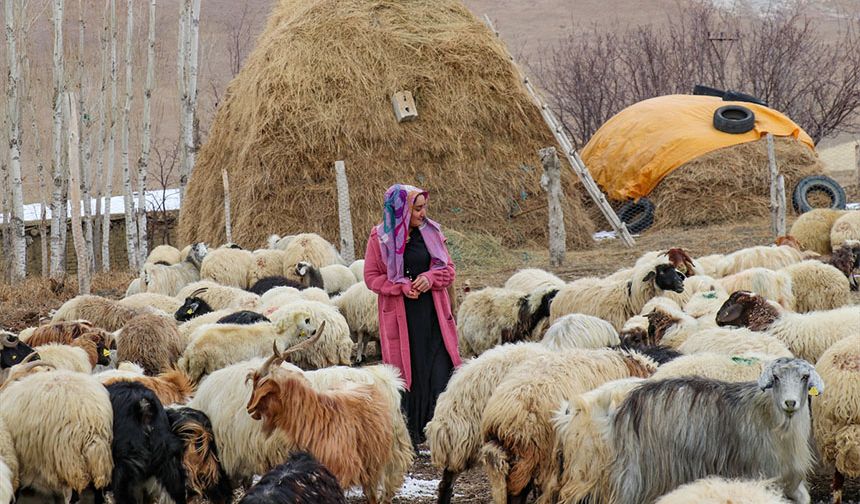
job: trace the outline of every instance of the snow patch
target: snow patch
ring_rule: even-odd
[[[430,498],[435,497],[440,480],[436,479],[428,480],[417,479],[407,476],[402,486],[398,491],[396,496],[405,499]],[[352,487],[346,493],[346,498],[359,498],[363,496],[362,490],[358,487]]]

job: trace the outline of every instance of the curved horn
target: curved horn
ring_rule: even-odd
[[[273,340],[273,355],[268,358],[261,366],[256,372],[249,374],[249,378],[253,378],[255,381],[268,375],[270,371],[271,366],[277,361],[282,361],[280,354],[280,352],[277,347],[277,342]],[[277,363],[280,365],[280,362]]]
[[[196,290],[191,293],[188,297],[191,298],[195,297],[207,291],[208,291],[208,287],[204,287]]]
[[[320,338],[325,328],[326,321],[323,321],[317,330],[315,335],[310,338],[303,341],[285,350],[281,354],[281,358],[286,361],[289,355],[296,352],[304,349],[315,344]]]
[[[24,376],[28,375],[35,367],[44,367],[55,370],[56,366],[52,364],[39,361],[30,362],[22,363],[6,370],[5,380],[0,381],[0,390],[1,390],[10,384]],[[33,352],[26,358],[29,358],[37,353]],[[4,377],[1,374],[0,377]]]
[[[19,341],[16,335],[8,332],[4,332],[0,338],[0,345],[7,348],[13,348],[17,347]]]

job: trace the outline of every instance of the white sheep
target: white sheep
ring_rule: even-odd
[[[200,280],[200,271],[201,265],[208,253],[208,249],[204,243],[197,243],[192,246],[187,257],[182,262],[169,266],[157,264],[144,264],[143,284],[140,291],[176,296],[181,289],[189,284]]]
[[[510,277],[505,283],[503,287],[506,289],[513,290],[525,293],[530,293],[539,290],[559,289],[565,285],[565,282],[553,274],[541,269],[533,268],[519,270]]]
[[[362,363],[366,344],[372,341],[379,342],[379,328],[378,295],[372,291],[361,281],[353,285],[342,294],[331,301],[344,317],[348,325],[352,340],[356,342],[356,361]]]
[[[819,450],[825,462],[835,467],[832,503],[840,503],[842,496],[842,486],[845,477],[854,478],[860,477],[860,333],[856,333],[835,343],[823,353],[816,364],[816,370],[827,385],[827,393],[813,398],[814,433]]]
[[[349,266],[350,271],[352,272],[355,277],[357,282],[363,283],[364,279],[364,271],[365,259],[359,259],[352,262]]]
[[[16,454],[13,440],[0,415],[0,504],[11,504],[14,499],[15,492],[19,485],[18,474],[19,469],[18,458]]]
[[[613,346],[620,344],[619,334],[611,324],[601,319],[589,315],[577,314],[570,314],[557,319],[549,328],[540,343],[551,349],[558,350],[565,348],[583,348],[594,349]]]
[[[700,292],[693,295],[687,303],[683,307],[683,311],[688,315],[699,320],[700,325],[706,324],[716,326],[715,318],[716,314],[729,295],[721,286],[720,290]]]
[[[116,301],[98,296],[90,295],[80,295],[65,302],[54,314],[51,321],[53,323],[84,320],[89,321],[94,326],[110,331],[115,331],[121,328],[131,319],[141,314],[152,313],[163,314],[162,312],[148,308],[134,308],[122,305]]]
[[[555,437],[551,417],[563,400],[588,391],[605,382],[622,378],[650,376],[657,368],[654,361],[635,352],[623,352],[607,349],[594,350],[574,349],[537,357],[507,376],[498,386],[488,402],[482,416],[482,459],[490,482],[493,501],[498,504],[524,498],[533,484],[541,492],[540,503],[554,502],[558,489],[558,460],[554,455]]]
[[[296,264],[295,273],[298,277],[300,282],[306,287],[322,288],[329,295],[333,295],[344,291],[357,281],[352,271],[346,266],[339,264],[330,265],[318,268],[312,263],[306,261],[302,261]]]
[[[654,504],[723,504],[736,502],[746,504],[792,504],[782,494],[781,490],[770,480],[766,481],[754,480],[729,480],[711,476],[679,487],[673,491],[659,498]]]
[[[32,348],[38,353],[41,361],[54,365],[56,369],[60,369],[87,374],[91,374],[95,363],[91,363],[90,357],[87,352],[82,348],[77,346],[54,344],[48,344],[39,346]]]
[[[676,349],[681,353],[688,354],[711,352],[727,355],[738,355],[750,353],[768,354],[777,357],[793,357],[792,353],[784,343],[775,337],[764,333],[758,333],[745,328],[732,329],[720,327],[715,327],[699,330],[689,335]]]
[[[231,480],[249,482],[254,475],[263,474],[276,465],[281,464],[295,447],[293,443],[279,428],[268,434],[263,433],[262,423],[251,418],[245,409],[251,395],[252,384],[246,380],[249,373],[258,370],[264,359],[254,359],[229,366],[213,373],[201,384],[196,395],[188,406],[205,412],[210,419],[218,448],[221,463]],[[400,393],[404,388],[396,370],[388,366],[371,366],[363,368],[334,367],[305,372],[304,375],[315,389],[324,390],[336,387],[347,381],[357,383],[374,385],[388,398],[394,429],[393,454],[383,472],[381,502],[390,502],[394,492],[401,486],[406,471],[412,463],[413,453],[410,439],[400,409]],[[289,364],[281,364],[292,369],[297,369]]]
[[[763,268],[751,268],[735,274],[719,279],[719,283],[727,293],[745,290],[755,292],[764,297],[779,304],[789,310],[794,310],[795,304],[794,292],[790,276],[784,272]]]
[[[684,277],[668,262],[668,258],[658,253],[649,253],[639,259],[632,270],[611,280],[599,278],[583,278],[567,284],[559,291],[550,308],[550,323],[568,313],[582,313],[599,317],[611,323],[616,330],[620,329],[629,318],[640,313],[645,303],[650,299],[661,294],[667,290],[682,292]]]
[[[742,249],[726,255],[717,274],[718,277],[724,277],[753,268],[765,268],[773,270],[777,270],[789,265],[802,261],[804,257],[800,250],[788,245],[781,246],[756,246]]]
[[[283,275],[288,278],[299,281],[294,267],[299,263],[304,261],[313,264],[319,268],[334,264],[343,264],[343,260],[333,245],[315,233],[303,233],[294,236],[284,248],[285,254],[283,268]]]
[[[833,310],[819,311],[800,314],[786,311],[777,305],[754,293],[741,291],[732,294],[717,314],[717,323],[722,326],[733,326],[746,327],[754,331],[762,331],[775,337],[781,341],[798,357],[813,363],[833,344],[846,337],[860,334],[860,317],[857,306],[849,306]]]
[[[440,502],[450,502],[453,490],[453,485],[457,475],[473,467],[479,462],[481,443],[481,417],[487,402],[501,381],[513,370],[538,356],[552,353],[547,347],[539,343],[521,343],[501,345],[488,350],[476,358],[468,360],[454,372],[445,389],[438,397],[433,416],[425,428],[432,464],[444,472],[439,487]]]
[[[191,341],[194,331],[203,325],[216,323],[221,318],[241,310],[236,308],[228,309],[218,310],[200,315],[178,325],[178,330],[183,348],[187,348]]]
[[[663,291],[662,296],[674,301],[681,307],[683,307],[698,294],[704,292],[716,292],[719,294],[727,294],[725,290],[717,279],[706,275],[696,275],[687,277],[684,281],[684,290],[681,294],[671,291]]]
[[[740,355],[730,355],[722,353],[707,352],[681,356],[660,366],[650,380],[656,380],[689,376],[697,376],[721,381],[734,382],[756,381],[761,374],[765,365],[776,357],[771,355],[751,353]]]
[[[247,273],[247,285],[251,287],[262,278],[280,276],[283,274],[283,268],[285,253],[283,250],[264,249],[259,249],[252,252],[252,262]]]
[[[548,291],[540,290],[526,294],[512,290],[488,287],[484,289],[470,292],[461,303],[457,314],[459,341],[459,352],[464,358],[477,355],[499,344],[540,339],[535,330],[539,322],[549,315],[549,305],[557,291],[553,289]]]
[[[129,284],[125,292],[124,297],[129,297],[133,295],[141,292],[141,280],[139,277],[133,279]]]
[[[261,313],[271,312],[283,305],[302,298],[300,294],[301,291],[293,287],[285,286],[276,287],[267,291],[260,297],[259,308]]]
[[[794,299],[793,310],[800,313],[838,308],[851,303],[851,296],[850,283],[845,274],[835,267],[816,260],[799,262],[779,270],[791,277],[791,286]],[[735,289],[739,290],[750,290],[748,289]]]
[[[282,237],[277,234],[273,234],[268,237],[267,242],[267,248],[272,249],[281,250],[285,250],[287,246],[292,240],[296,235],[287,235]]]
[[[300,316],[309,316],[312,325],[319,328],[324,322],[326,328],[320,339],[311,347],[298,351],[291,356],[292,362],[304,369],[312,369],[338,365],[349,365],[354,344],[350,337],[350,329],[344,316],[332,305],[308,300],[300,300],[284,305],[268,317],[276,324],[283,320],[295,320]],[[298,343],[299,339],[294,338],[286,342],[291,345]]]
[[[847,241],[855,241],[860,240],[860,211],[848,211],[834,222],[830,232],[830,245],[832,250],[836,250]]]
[[[128,296],[118,301],[118,304],[133,308],[144,308],[148,307],[160,310],[172,317],[182,304],[176,297],[148,292]]]
[[[803,249],[813,251],[823,255],[831,252],[831,230],[836,220],[847,212],[844,210],[825,208],[820,208],[806,212],[799,216],[792,226],[789,234],[795,238],[801,245]]]
[[[177,264],[183,260],[180,250],[170,245],[158,245],[151,250],[145,261],[145,264],[155,264],[160,262],[169,265]]]
[[[191,334],[191,341],[178,361],[178,367],[194,381],[199,382],[202,377],[224,367],[247,359],[269,355],[275,341],[282,347],[287,346],[297,338],[308,337],[317,331],[318,326],[312,322],[310,311],[301,312],[297,310],[279,319],[277,323],[259,323],[250,325],[230,324],[207,324],[199,327]]]
[[[200,267],[200,279],[209,280],[221,285],[245,289],[249,288],[249,273],[252,269],[254,262],[252,253],[246,250],[230,248],[219,248],[209,252],[204,258]]]
[[[29,487],[42,494],[65,498],[72,490],[82,493],[91,483],[95,488],[104,488],[110,483],[113,466],[111,447],[113,436],[113,412],[107,391],[93,376],[62,370],[31,374],[18,381],[13,382],[0,393],[0,416],[13,440],[18,458],[20,487]]]

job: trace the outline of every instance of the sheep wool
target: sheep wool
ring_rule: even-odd
[[[851,304],[851,294],[849,280],[842,272],[833,266],[814,260],[802,262],[785,267],[781,270],[789,275],[791,279],[792,292],[794,299],[794,311],[801,313],[839,308]]]
[[[173,368],[184,349],[175,321],[154,315],[141,315],[128,322],[117,334],[117,360],[122,361],[130,361],[139,364],[144,370],[147,375],[152,376],[168,371]]]
[[[847,211],[835,221],[830,231],[830,241],[831,249],[835,250],[847,241],[855,241],[860,240],[860,211]]]
[[[505,282],[504,287],[506,289],[518,291],[524,293],[530,293],[539,290],[548,290],[554,288],[559,289],[565,285],[565,282],[553,274],[541,269],[533,268],[519,270],[515,273]]]
[[[792,226],[789,234],[796,238],[804,250],[813,251],[823,255],[830,253],[832,249],[831,242],[831,230],[834,224],[845,212],[844,210],[824,209],[814,209],[799,216]]]
[[[205,256],[200,267],[200,279],[209,280],[221,285],[245,289],[249,288],[249,272],[253,269],[254,261],[252,253],[246,250],[229,248],[220,248],[211,251]]]
[[[299,279],[296,273],[295,268],[296,264],[303,261],[308,262],[319,268],[334,264],[343,264],[343,260],[333,245],[317,234],[313,233],[303,233],[294,236],[284,247],[285,254],[283,268],[283,275],[288,278],[298,281]]]
[[[141,280],[139,277],[134,279],[130,282],[124,295],[124,297],[129,297],[133,295],[141,292]]]
[[[755,246],[739,250],[725,256],[717,276],[724,277],[752,268],[764,268],[776,270],[803,260],[801,251],[791,246],[784,245],[782,246]]]
[[[770,481],[740,480],[728,480],[717,477],[709,477],[681,486],[657,500],[655,504],[725,504],[735,502],[746,504],[792,504],[783,495],[781,490]]]
[[[715,292],[719,295],[728,295],[716,278],[705,275],[694,275],[696,276],[687,277],[684,282],[684,290],[681,294],[670,291],[664,291],[662,296],[675,301],[679,307],[685,306],[697,294],[704,292]]]
[[[727,293],[739,291],[747,291],[754,292],[765,298],[775,302],[789,310],[794,310],[795,304],[795,299],[791,276],[786,271],[776,271],[760,267],[746,270],[720,279],[719,283]]]
[[[15,492],[18,487],[18,470],[19,472],[18,459],[14,445],[13,440],[2,419],[2,415],[0,415],[0,504],[11,504]]]
[[[344,317],[350,330],[350,336],[357,345],[357,358],[359,362],[363,359],[365,346],[370,341],[379,342],[378,295],[372,291],[362,282],[358,282],[350,287],[341,295],[333,299],[333,303]]]
[[[738,355],[750,353],[757,353],[771,355],[775,357],[793,357],[792,353],[784,343],[771,335],[755,332],[745,328],[738,328],[734,329],[718,327],[714,327],[697,331],[687,337],[684,342],[677,346],[677,350],[685,354],[690,354],[710,352],[726,355]]]
[[[259,306],[260,296],[235,287],[225,286],[220,285],[211,281],[198,281],[190,284],[182,288],[178,293],[176,297],[183,302],[195,292],[204,288],[207,289],[195,296],[205,301],[214,310],[219,310],[231,308],[254,310]]]
[[[259,249],[252,252],[252,261],[247,274],[247,286],[252,286],[258,281],[263,278],[282,275],[285,253],[283,250],[263,249]]]
[[[151,250],[144,264],[154,264],[160,262],[166,263],[170,265],[177,264],[183,260],[184,260],[180,251],[175,247],[168,245],[159,245]]]
[[[320,339],[311,347],[298,351],[291,356],[293,362],[302,369],[315,369],[337,365],[351,365],[351,357],[354,344],[350,337],[350,329],[344,316],[333,306],[329,304],[306,300],[301,300],[282,306],[269,317],[275,323],[285,324],[289,327],[293,327],[298,324],[298,320],[309,318],[312,327],[318,327],[325,321],[325,330]],[[285,343],[290,346],[295,344],[306,337],[294,331],[288,333],[289,337]]]
[[[842,475],[851,478],[860,477],[860,333],[856,333],[835,343],[823,353],[816,364],[816,370],[827,385],[826,393],[813,397],[814,432],[817,444],[825,462],[835,465],[836,470]]]
[[[110,482],[113,465],[111,447],[113,436],[113,414],[107,390],[93,376],[62,370],[33,373],[8,386],[0,395],[0,417],[4,422],[16,448],[20,470],[20,487],[30,487],[41,493],[61,495],[72,490],[83,492],[91,483],[96,488],[105,488]]]
[[[91,295],[81,295],[67,301],[57,310],[52,318],[52,323],[68,321],[87,320],[95,326],[110,331],[117,331],[133,318],[144,313],[151,313],[150,309],[133,308],[121,305],[117,302],[103,297]]]
[[[611,324],[599,318],[582,314],[570,314],[557,319],[549,328],[541,341],[544,345],[553,350],[577,348],[594,349],[613,346],[620,344],[619,334]]]
[[[365,259],[359,259],[350,264],[349,267],[350,270],[353,274],[357,282],[363,283],[364,279],[364,271]]]
[[[708,352],[704,352],[680,357],[660,366],[650,379],[656,380],[689,376],[697,376],[721,381],[734,382],[756,381],[760,376],[765,365],[776,357],[771,355],[750,353],[741,355],[731,355]]]
[[[39,354],[40,360],[46,363],[52,364],[58,369],[62,369],[74,372],[89,374],[93,371],[93,366],[87,353],[83,348],[68,345],[52,344],[45,345],[34,347],[34,350]]]
[[[143,309],[149,307],[157,309],[172,317],[173,315],[183,303],[174,297],[162,294],[147,292],[145,293],[140,293],[128,296],[118,301],[118,304],[127,307]]]
[[[181,344],[183,348],[187,348],[191,341],[194,331],[201,326],[207,324],[213,324],[223,317],[239,311],[238,309],[224,309],[207,313],[193,318],[186,322],[179,324],[178,328]]]

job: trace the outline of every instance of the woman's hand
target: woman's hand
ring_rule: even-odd
[[[420,292],[413,288],[403,295],[406,297],[410,299],[417,299],[421,293],[422,292]]]
[[[419,275],[412,283],[412,289],[417,291],[421,293],[428,291],[430,288],[430,282],[428,278],[424,275]]]

